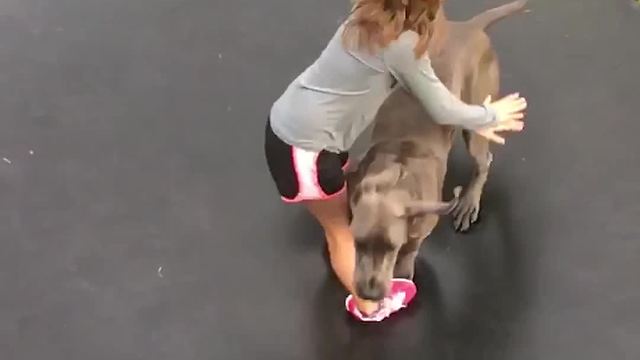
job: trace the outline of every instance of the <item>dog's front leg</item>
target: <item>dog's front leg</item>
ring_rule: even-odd
[[[454,219],[454,227],[457,231],[464,232],[468,231],[472,225],[479,220],[480,204],[484,188],[487,181],[491,163],[493,158],[489,148],[489,141],[477,134],[469,131],[464,131],[463,133],[468,152],[475,161],[475,167],[473,176],[464,191],[464,193],[453,213]]]
[[[411,239],[404,245],[402,247],[399,252],[394,270],[394,278],[400,278],[412,280],[414,276],[415,268],[415,260],[417,256],[421,241],[420,239]]]

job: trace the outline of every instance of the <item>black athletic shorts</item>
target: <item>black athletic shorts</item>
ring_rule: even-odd
[[[307,200],[325,200],[340,194],[347,189],[344,173],[348,165],[349,159],[348,153],[335,153],[327,151],[314,152],[290,146],[283,141],[274,133],[268,120],[266,126],[264,147],[268,168],[282,199],[286,202],[292,203]]]

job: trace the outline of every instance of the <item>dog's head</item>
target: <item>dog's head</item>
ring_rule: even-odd
[[[397,185],[404,175],[401,169],[391,166],[382,172],[362,179],[351,199],[351,209],[352,213],[351,230],[355,239],[356,255],[356,264],[354,278],[356,293],[361,298],[375,301],[380,300],[387,295],[390,285],[399,251],[408,239],[409,225],[415,218],[430,214],[445,214],[450,212],[457,203],[457,191],[455,200],[448,202],[418,201],[411,199],[411,195],[407,189]]]

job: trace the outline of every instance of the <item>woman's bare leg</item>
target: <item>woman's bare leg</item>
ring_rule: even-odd
[[[358,309],[365,314],[369,314],[378,309],[378,303],[362,300],[356,296],[353,283],[353,276],[355,268],[355,246],[353,237],[349,227],[348,212],[348,208],[346,192],[343,193],[329,200],[317,200],[305,202],[305,205],[310,212],[319,222],[323,228],[328,246],[331,264],[334,271],[338,278],[346,289],[354,296]]]

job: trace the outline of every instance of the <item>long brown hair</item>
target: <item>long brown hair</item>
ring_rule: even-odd
[[[441,5],[442,0],[353,0],[354,5],[350,18],[346,23],[343,35],[343,41],[346,48],[363,49],[370,51],[386,47],[390,42],[396,39],[403,31],[413,30],[420,36],[414,50],[416,57],[422,56],[427,50],[432,31],[432,23]]]

